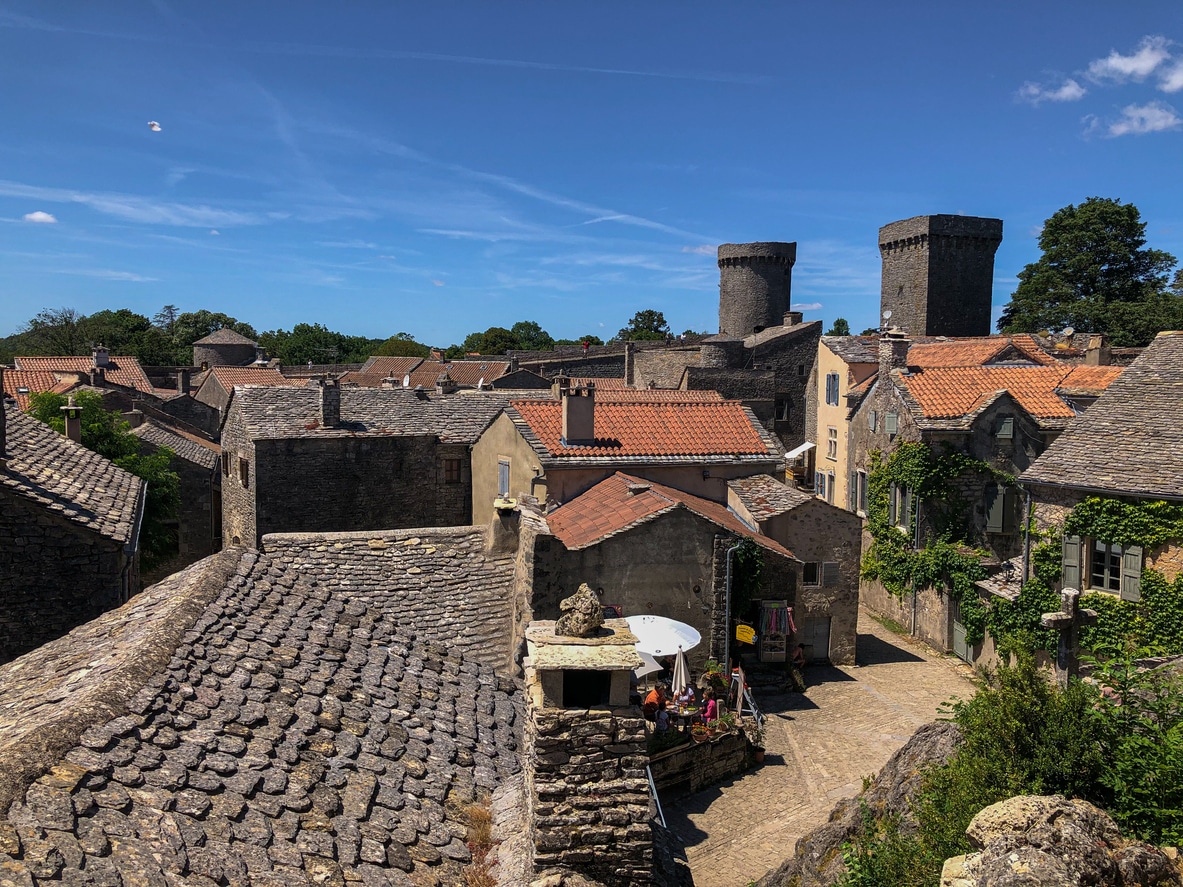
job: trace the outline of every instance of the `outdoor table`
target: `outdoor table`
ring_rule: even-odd
[[[683,707],[679,705],[673,708],[667,709],[672,721],[676,721],[678,728],[682,730],[688,730],[691,724],[698,720],[702,710],[697,706]]]

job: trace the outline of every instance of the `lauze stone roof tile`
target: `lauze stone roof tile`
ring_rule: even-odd
[[[177,457],[209,469],[213,468],[218,464],[220,451],[219,445],[190,432],[168,426],[154,419],[149,418],[131,431],[139,438],[158,447],[168,447]]]
[[[785,484],[768,475],[757,475],[749,477],[727,480],[727,486],[737,494],[756,521],[762,521],[773,516],[787,512],[814,499],[813,495]]]

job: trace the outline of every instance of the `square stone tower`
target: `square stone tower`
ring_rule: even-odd
[[[879,245],[882,261],[881,312],[892,310],[891,320],[882,325],[897,327],[911,335],[948,336],[982,336],[991,334],[991,304],[994,257],[1002,238],[1003,222],[997,219],[949,215],[929,215],[893,222],[879,229]]]

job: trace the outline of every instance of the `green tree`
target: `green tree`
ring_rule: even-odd
[[[79,355],[89,353],[90,345],[87,332],[84,327],[85,316],[71,308],[64,307],[57,309],[44,309],[19,329],[21,344],[31,354],[60,356],[67,355]]]
[[[670,334],[670,328],[662,312],[650,309],[646,309],[636,313],[626,326],[619,331],[617,338],[623,341],[636,340],[661,340],[667,338]]]
[[[420,357],[425,358],[430,356],[430,348],[416,341],[410,333],[400,332],[384,341],[372,352],[373,356],[397,356]]]
[[[161,330],[168,335],[172,335],[174,326],[179,316],[179,312],[176,305],[164,305],[163,308],[153,318],[153,325]]]
[[[515,350],[534,350],[541,351],[553,349],[555,343],[553,338],[537,323],[533,321],[519,321],[510,328],[510,332],[515,336],[518,342]]]
[[[859,334],[862,336],[870,336],[879,334],[879,328],[866,328]]]
[[[848,321],[840,317],[836,318],[830,330],[824,334],[828,336],[850,336],[850,329]]]
[[[599,336],[590,335],[569,339],[560,339],[555,341],[554,348],[567,347],[581,347],[585,342],[589,345],[603,346],[604,342]]]
[[[295,325],[290,332],[281,329],[262,333],[258,337],[258,341],[271,357],[276,358],[286,364],[299,364],[311,361],[316,364],[337,363],[362,363],[382,344],[381,340],[349,335],[330,330],[322,324],[311,324],[301,323]]]
[[[197,341],[222,328],[229,328],[252,340],[258,341],[258,335],[252,326],[233,317],[220,312],[212,312],[204,309],[193,312],[187,312],[177,315],[173,321],[171,331],[178,365],[188,364],[192,359],[191,346]]]
[[[177,553],[177,540],[172,527],[177,519],[180,503],[178,474],[170,468],[173,452],[162,447],[153,455],[140,455],[140,440],[130,432],[130,427],[119,413],[105,410],[101,395],[84,389],[75,395],[76,404],[81,408],[82,445],[108,459],[121,468],[143,479],[148,484],[140,538],[141,566],[148,572]],[[69,401],[65,395],[44,392],[31,394],[29,413],[62,434],[65,430],[61,408]]]
[[[501,327],[491,327],[482,333],[476,332],[469,334],[465,339],[462,346],[462,355],[468,353],[478,353],[482,355],[500,355],[512,350],[519,350],[521,346],[518,338],[511,330]]]
[[[1039,241],[1042,257],[1019,272],[1019,284],[999,319],[998,328],[1004,332],[1034,332],[1071,326],[1078,331],[1104,333],[1118,346],[1145,346],[1159,330],[1183,326],[1183,296],[1167,288],[1167,276],[1177,260],[1165,251],[1146,248],[1145,225],[1136,206],[1113,199],[1092,197],[1081,204],[1065,206],[1045,222]]]

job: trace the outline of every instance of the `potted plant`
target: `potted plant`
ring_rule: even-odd
[[[720,732],[733,733],[737,732],[737,720],[736,715],[732,712],[725,712],[719,716],[716,722]]]
[[[699,686],[705,689],[708,687],[712,688],[718,693],[727,691],[728,686],[722,665],[717,661],[712,659],[708,659],[704,667],[704,671],[699,681]]]
[[[700,723],[696,723],[691,726],[691,733],[692,739],[696,742],[704,742],[709,738],[706,725]]]
[[[757,722],[750,728],[745,727],[745,733],[747,738],[751,745],[754,763],[763,764],[765,753],[765,728],[761,723]]]

